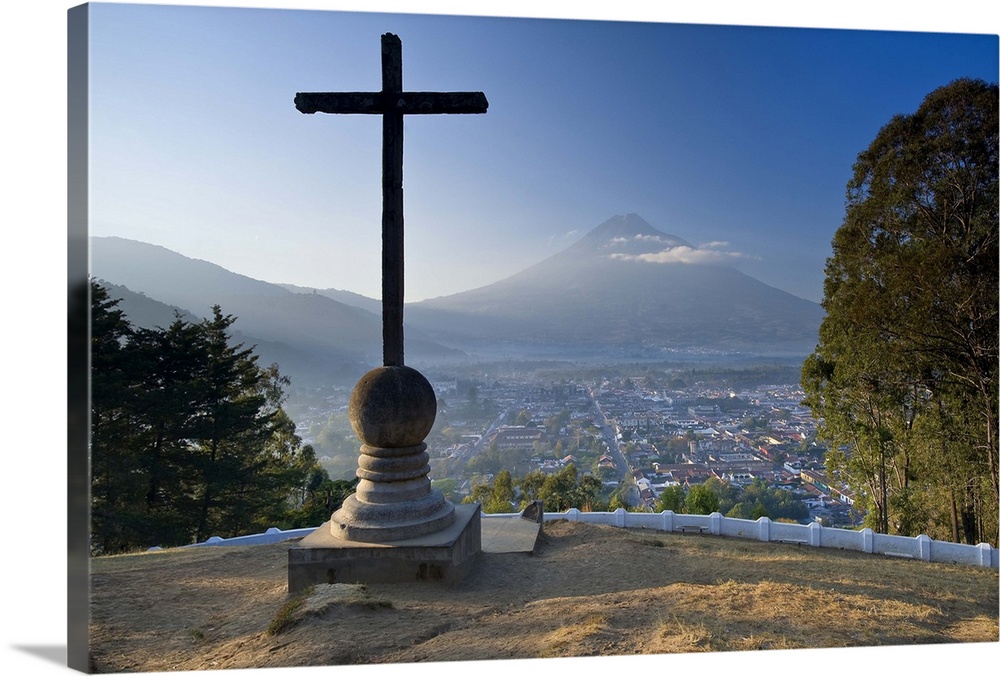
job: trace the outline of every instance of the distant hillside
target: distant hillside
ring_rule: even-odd
[[[349,306],[360,308],[380,316],[382,311],[382,301],[349,291],[332,288],[318,289],[290,284],[279,284],[280,287],[294,293],[305,294],[319,294]]]
[[[153,329],[167,327],[177,318],[191,322],[199,322],[201,318],[179,307],[166,304],[148,297],[144,294],[135,292],[124,286],[108,282],[103,279],[95,279],[99,284],[107,290],[110,298],[120,300],[117,309],[122,310],[131,324],[137,327]]]
[[[244,342],[257,345],[262,362],[277,362],[283,373],[290,376],[297,385],[343,380],[353,381],[365,371],[381,362],[381,319],[374,313],[338,302],[322,294],[296,293],[276,285],[233,273],[213,263],[189,258],[160,246],[114,237],[97,237],[90,240],[91,275],[168,305],[183,309],[198,317],[209,317],[213,305],[218,304],[224,313],[238,317],[233,328]],[[407,331],[407,354],[413,361],[462,357],[461,352],[423,337],[417,329]]]
[[[736,351],[767,355],[808,354],[815,346],[823,313],[821,306],[767,285],[729,266],[684,262],[684,253],[694,249],[680,238],[658,231],[635,214],[610,218],[569,248],[500,282],[461,293],[408,305],[408,318],[434,338],[448,339],[470,350],[489,345],[536,346],[565,346],[572,349],[625,349],[649,351]]]

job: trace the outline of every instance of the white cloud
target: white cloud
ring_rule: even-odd
[[[636,235],[631,238],[617,237],[611,239],[606,246],[614,246],[627,244],[636,241],[669,244],[670,241],[661,237],[654,235],[643,235]]]
[[[610,254],[611,258],[621,260],[663,264],[668,263],[701,264],[724,264],[751,257],[738,252],[719,251],[711,248],[697,248],[686,246],[677,246],[657,252],[636,255],[620,254]]]

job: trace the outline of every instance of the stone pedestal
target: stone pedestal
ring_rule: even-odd
[[[458,582],[467,572],[481,550],[481,529],[480,508],[478,504],[454,506],[454,520],[449,527],[429,535],[394,542],[372,543],[347,540],[334,536],[329,524],[325,524],[288,550],[288,592],[295,593],[316,584],[437,581],[447,584]]]
[[[433,489],[426,475],[429,471],[429,459],[425,443],[414,446],[393,448],[362,446],[357,475],[360,479],[355,493],[347,498],[340,509],[332,515],[330,526],[336,536],[352,541],[381,542],[409,539],[433,533],[448,527],[454,520],[454,505],[445,499],[439,491]]]
[[[423,440],[430,431],[436,415],[436,398],[432,387],[418,371],[404,366],[386,366],[372,370],[363,376],[353,391],[349,407],[351,424],[362,443],[357,473],[360,480],[356,490],[331,517],[329,521],[289,551],[289,592],[293,592],[310,584],[342,582],[407,581],[426,579],[456,580],[481,547],[479,505],[454,506],[429,482],[429,457]]]

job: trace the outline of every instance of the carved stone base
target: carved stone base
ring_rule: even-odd
[[[430,471],[425,442],[406,447],[390,448],[362,445],[357,474],[360,480],[355,493],[344,500],[342,507],[332,515],[330,522],[331,533],[334,537],[361,542],[384,542],[417,538],[446,528],[454,522],[454,505],[445,499],[440,491],[433,489],[427,475]]]
[[[454,505],[445,499],[439,491],[434,491],[419,500],[402,503],[379,504],[361,502],[354,494],[345,499],[342,507],[333,514],[329,523],[332,536],[337,538],[368,543],[398,541],[421,537],[445,529],[454,522]]]
[[[348,540],[333,536],[333,521],[325,524],[288,550],[288,591],[293,594],[315,584],[438,581],[452,584],[463,577],[481,550],[481,517],[479,504],[452,505],[452,525],[431,534],[399,541],[373,543]]]

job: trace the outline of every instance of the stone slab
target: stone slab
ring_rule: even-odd
[[[542,523],[527,519],[521,516],[491,517],[482,519],[482,551],[487,554],[504,553],[534,553],[542,527]]]
[[[412,582],[425,580],[453,583],[461,579],[482,548],[480,506],[476,504],[455,506],[455,521],[451,526],[439,532],[412,539],[380,543],[357,542],[341,539],[333,534],[328,521],[288,550],[288,591],[293,594],[315,584],[387,582]]]

